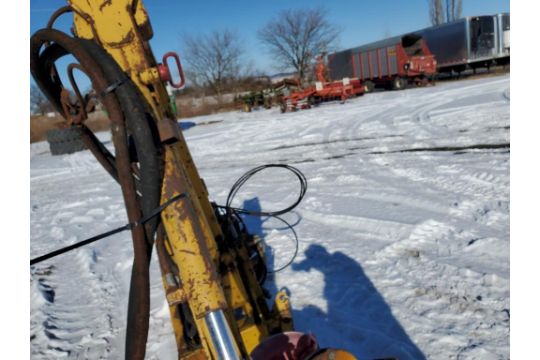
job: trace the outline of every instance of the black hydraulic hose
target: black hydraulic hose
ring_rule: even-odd
[[[36,32],[31,39],[31,71],[38,85],[47,97],[56,107],[60,106],[60,93],[63,88],[61,81],[51,70],[56,59],[71,53],[79,62],[89,76],[96,91],[104,92],[121,79],[123,85],[116,87],[112,93],[102,94],[102,101],[109,113],[113,122],[113,138],[117,138],[115,166],[122,186],[127,185],[130,189],[123,191],[130,220],[137,220],[137,210],[140,206],[143,217],[159,205],[161,182],[162,160],[155,129],[151,128],[153,120],[147,109],[144,99],[113,59],[101,48],[91,41],[73,38],[59,31],[52,29],[44,29]],[[131,230],[134,241],[134,260],[130,287],[126,341],[126,359],[144,359],[149,319],[149,266],[151,250],[158,219],[154,219],[145,225],[144,231],[140,225]],[[133,202],[135,195],[131,170],[126,171],[127,160],[129,163],[128,137],[132,138],[136,148],[140,173],[139,198]],[[103,160],[112,165],[110,157],[104,156]],[[52,44],[41,52],[44,43]],[[126,119],[127,127],[122,123]]]
[[[118,99],[126,118],[127,128],[134,141],[137,158],[141,168],[140,185],[138,189],[141,194],[140,201],[144,216],[159,205],[163,167],[163,162],[160,143],[154,119],[144,99],[136,87],[129,79],[112,57],[93,41],[78,39],[82,45],[101,67],[110,84],[122,84],[114,89],[114,93]],[[147,232],[150,248],[152,245],[159,218],[148,222]]]
[[[55,21],[62,15],[69,12],[71,12],[74,10],[68,5],[67,5],[60,8],[53,13],[49,19],[46,28],[51,29],[52,29]]]
[[[45,42],[41,38],[34,40],[34,37],[39,34],[37,32],[31,39],[30,63],[31,69],[31,73],[38,86],[51,104],[52,104],[57,112],[65,116],[63,108],[60,101],[60,96],[62,88],[61,81],[54,69],[54,62],[64,56],[68,55],[68,51],[58,44],[53,44],[48,46],[40,53],[40,49]],[[41,30],[42,32],[46,32],[48,30]]]
[[[43,42],[39,42],[32,46],[31,53],[31,71],[36,81],[49,101],[60,114],[66,115],[61,104],[60,95],[63,87],[57,73],[54,63],[63,56],[68,55],[68,51],[56,43],[49,44],[39,55],[39,48]],[[92,132],[84,124],[80,124],[81,137],[85,145],[94,155],[107,172],[118,182],[119,180],[114,157]]]
[[[126,118],[127,128],[134,141],[138,160],[141,169],[139,190],[142,195],[139,200],[144,217],[159,204],[160,199],[162,162],[158,140],[154,138],[151,126],[154,121],[144,105],[145,101],[139,94],[135,87],[111,56],[95,43],[90,41],[80,39],[81,44],[99,64],[110,84],[121,84],[114,91]],[[128,313],[126,334],[125,359],[132,359],[140,354],[141,343],[136,343],[141,340],[140,332],[142,326],[146,326],[144,338],[147,337],[149,317],[149,266],[155,233],[159,219],[154,217],[145,227],[147,244],[147,266],[143,270],[133,267],[129,294]],[[141,302],[144,303],[145,314],[140,314]]]

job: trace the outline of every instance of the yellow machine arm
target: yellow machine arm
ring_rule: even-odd
[[[149,41],[153,34],[148,15],[140,0],[106,0],[102,1],[68,0],[69,5],[58,10],[52,17],[46,29],[36,32],[31,39],[31,71],[38,85],[71,126],[78,128],[85,143],[104,167],[121,185],[129,220],[132,224],[162,205],[161,218],[136,226],[132,230],[134,253],[126,342],[126,359],[143,359],[148,331],[149,289],[148,265],[154,244],[158,255],[166,295],[180,359],[298,359],[353,358],[350,354],[336,350],[318,351],[313,336],[294,332],[289,300],[285,290],[278,293],[271,309],[267,305],[260,279],[266,275],[263,251],[255,236],[250,236],[230,208],[220,208],[210,203],[207,190],[195,166],[170,104],[165,82],[177,87],[183,86],[183,74],[178,56],[168,53],[159,64],[151,51]],[[110,153],[84,124],[91,102],[102,103],[110,119],[115,155]],[[73,101],[60,79],[54,62],[65,55],[71,55],[79,62],[68,67],[69,78],[77,100]],[[74,19],[73,37],[51,28],[57,17],[71,11]],[[76,85],[73,74],[75,68],[91,79],[93,91],[83,96]],[[181,79],[180,83],[173,83],[167,62],[170,58],[176,61]],[[293,345],[294,350],[286,357],[278,346]]]

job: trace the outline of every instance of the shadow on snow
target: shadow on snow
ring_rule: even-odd
[[[393,314],[389,306],[359,265],[355,260],[341,252],[330,253],[324,246],[312,244],[305,251],[305,260],[292,264],[292,270],[305,272],[313,269],[322,273],[324,277],[324,297],[327,303],[326,312],[314,305],[309,305],[301,309],[294,309],[294,294],[291,294],[295,327],[298,331],[314,333],[321,347],[343,348],[363,359],[392,358],[421,360],[426,358],[419,348],[414,344]],[[253,216],[242,216],[250,233],[259,235],[264,242],[266,235],[264,224],[269,219]],[[254,211],[261,211],[260,200],[256,197],[243,202],[242,208]],[[265,250],[268,268],[273,269],[275,262],[275,254],[265,240]],[[270,273],[264,286],[274,297],[278,290],[273,276]]]

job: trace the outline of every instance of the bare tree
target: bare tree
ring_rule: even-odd
[[[446,0],[446,18],[447,22],[451,22],[457,20],[461,18],[462,10],[462,0]]]
[[[443,0],[428,0],[429,4],[429,9],[430,21],[432,25],[439,25],[444,23],[445,21],[445,15],[443,9]]]
[[[239,38],[236,33],[228,30],[216,31],[206,35],[187,35],[183,37],[184,49],[184,57],[186,62],[189,66],[188,71],[188,79],[195,85],[210,87],[217,96],[219,101],[221,101],[224,90],[228,84],[235,81],[239,78],[241,70],[240,60],[243,54]]]
[[[52,105],[36,85],[32,85],[30,89],[30,109],[31,113],[38,114],[44,114],[53,111],[54,109]]]
[[[270,53],[274,58],[277,64],[283,69],[292,68],[296,70],[300,79],[304,79],[310,63],[318,54],[329,51],[336,40],[340,32],[338,28],[327,21],[325,11],[321,8],[316,9],[309,9],[287,10],[281,12],[278,17],[271,21],[258,32],[258,36],[262,43],[266,45]]]

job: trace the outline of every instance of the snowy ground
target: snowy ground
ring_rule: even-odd
[[[310,110],[281,114],[276,110],[221,114],[184,121],[185,134],[196,163],[213,199],[223,204],[230,187],[238,177],[251,168],[266,163],[289,163],[304,172],[310,184],[304,202],[286,218],[294,223],[300,239],[300,251],[293,265],[275,276],[267,286],[273,292],[285,286],[291,293],[296,329],[315,333],[321,345],[347,348],[361,358],[396,356],[402,359],[509,359],[509,75],[490,78],[439,84],[434,87],[371,94],[342,104],[332,102]],[[31,271],[31,352],[34,359],[71,358],[123,358],[127,296],[132,252],[129,233],[123,233],[34,267]],[[67,156],[51,157],[46,143],[31,144],[31,258],[126,223],[126,217],[119,188],[86,151]],[[257,177],[239,194],[236,205],[274,210],[294,201],[296,187],[293,177],[279,172]],[[175,359],[176,355],[158,268],[153,264],[151,325],[147,354],[148,359]],[[288,261],[294,248],[289,234],[279,223],[266,219],[248,219],[252,231],[263,235],[271,251],[270,260],[276,268]]]

